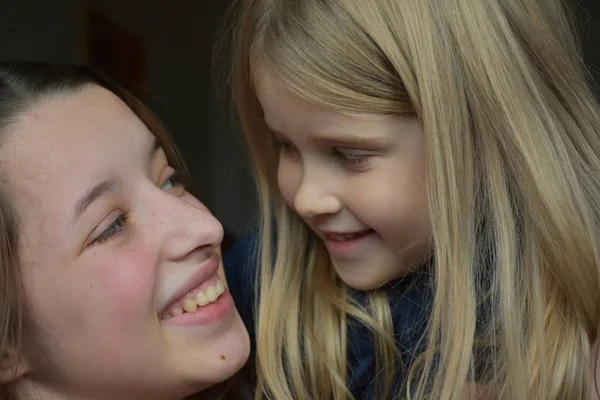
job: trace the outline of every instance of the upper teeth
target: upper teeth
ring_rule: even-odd
[[[186,298],[179,304],[174,305],[169,312],[161,315],[160,319],[168,319],[182,314],[186,312],[195,312],[200,307],[205,306],[216,301],[225,291],[224,284],[219,280],[213,285],[209,285],[205,287],[205,292],[201,291],[198,291],[195,296]]]

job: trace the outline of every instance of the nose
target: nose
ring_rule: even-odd
[[[170,194],[160,191],[161,201],[157,203],[157,217],[158,224],[155,229],[160,237],[160,243],[162,256],[169,261],[181,261],[193,257],[198,257],[200,262],[207,258],[220,247],[224,234],[222,225],[202,203],[188,194],[181,198],[175,197]]]
[[[332,191],[328,189],[327,185],[312,178],[305,173],[294,198],[294,208],[299,215],[304,218],[312,218],[323,215],[338,213],[342,207],[341,201]]]

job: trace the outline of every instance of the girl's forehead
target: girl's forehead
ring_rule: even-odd
[[[8,189],[24,200],[22,206],[39,203],[42,199],[49,216],[63,217],[62,210],[92,182],[104,179],[109,174],[117,175],[126,173],[148,158],[146,154],[154,139],[139,119],[113,94],[98,87],[57,98],[41,103],[22,115],[10,128],[7,137],[0,147],[2,177],[8,184]]]
[[[353,112],[335,109],[315,104],[301,98],[293,93],[276,79],[272,79],[268,73],[260,70],[255,73],[255,81],[256,93],[262,108],[263,118],[271,130],[284,134],[294,134],[294,131],[299,130],[311,132],[320,136],[333,136],[333,140],[338,136],[370,136],[386,127],[385,131],[393,130],[393,127],[397,125],[399,118],[389,115],[364,112]]]
[[[135,147],[136,143],[145,143],[150,135],[144,125],[126,105],[112,93],[100,87],[91,87],[80,92],[57,96],[40,102],[22,114],[9,128],[4,142],[0,147],[0,151],[5,161],[19,161],[20,167],[65,162],[72,160],[93,160],[94,156],[100,156],[102,151],[110,153],[114,157],[129,147]]]

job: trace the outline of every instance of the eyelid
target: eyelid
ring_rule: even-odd
[[[159,177],[159,180],[166,180],[170,176],[175,172],[175,170],[171,165],[167,164],[163,168]],[[163,179],[163,178],[166,174],[166,177]]]
[[[333,152],[339,156],[344,157],[370,158],[376,156],[376,152],[368,150],[358,149],[353,149],[338,147],[334,147]]]
[[[167,180],[172,179],[173,176],[177,174],[177,172],[174,168],[169,165],[166,165],[161,171],[161,172],[158,178],[158,182],[156,183],[158,187],[162,187]]]
[[[370,139],[363,139],[365,140],[351,139],[346,140],[340,139],[333,139],[328,142],[331,146],[341,150],[346,150],[370,152],[376,153],[383,152],[389,148],[393,144],[388,141],[381,138],[374,138]]]
[[[333,155],[339,159],[348,169],[355,171],[359,171],[365,169],[370,165],[369,163],[374,155],[373,152],[370,152],[362,150],[355,150],[338,148],[334,147],[333,150]]]
[[[347,154],[358,155],[374,155],[375,152],[372,150],[360,149],[347,147],[339,146],[335,146],[334,149],[339,152]]]
[[[277,133],[273,133],[272,139],[277,143],[289,143],[289,140],[283,136]]]
[[[94,245],[103,243],[107,240],[109,240],[115,235],[111,235],[104,240],[100,241],[98,240],[121,218],[125,219],[124,223],[127,224],[128,220],[127,213],[123,211],[119,210],[113,210],[96,226],[89,236],[92,239],[87,239],[85,247],[93,246]]]
[[[295,150],[296,146],[288,139],[284,136],[277,133],[273,133],[272,139],[276,147],[280,149],[287,150]]]
[[[186,172],[184,171],[177,170],[169,166],[164,170],[170,172],[167,176],[159,181],[157,186],[162,190],[176,197],[180,197],[184,195],[188,190],[190,186],[189,178]],[[166,189],[164,187],[168,180],[172,180],[172,184],[170,188]],[[164,171],[161,175],[165,175]]]
[[[106,215],[104,219],[96,226],[92,232],[92,234],[98,231],[104,231],[122,212],[122,211],[115,209]],[[113,217],[114,215],[114,218],[110,218]]]

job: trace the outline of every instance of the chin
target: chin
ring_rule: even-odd
[[[218,344],[211,351],[211,358],[210,362],[205,362],[202,369],[210,371],[213,376],[212,383],[215,384],[222,382],[230,378],[238,372],[246,363],[248,359],[250,351],[250,339],[246,328],[237,312],[230,328],[221,338]]]
[[[356,290],[361,291],[369,291],[374,290],[386,284],[390,280],[382,280],[364,281],[364,277],[357,280],[349,279],[345,279],[341,277],[342,282],[349,287]]]
[[[391,272],[389,271],[365,271],[365,268],[350,269],[334,267],[337,274],[344,284],[353,289],[361,291],[368,291],[377,289],[385,285],[389,282],[404,275],[408,272],[404,273],[398,273],[398,271]]]
[[[225,380],[236,374],[246,363],[249,357],[250,351],[250,341],[248,332],[237,311],[231,330],[226,335],[221,345],[221,351],[219,355],[220,366],[223,368],[223,378],[221,381]]]
[[[250,342],[248,333],[237,311],[228,329],[213,343],[209,346],[204,346],[204,350],[199,349],[182,352],[178,351],[179,356],[171,359],[170,363],[175,367],[173,381],[186,382],[184,386],[188,394],[197,393],[227,380],[239,372],[246,363],[250,352]]]
[[[367,276],[359,271],[358,272],[352,271],[352,273],[348,273],[348,271],[344,271],[336,270],[338,275],[344,284],[353,289],[361,291],[367,291],[376,289],[380,287],[386,283],[390,280],[387,276],[383,277],[372,275],[374,276]]]

